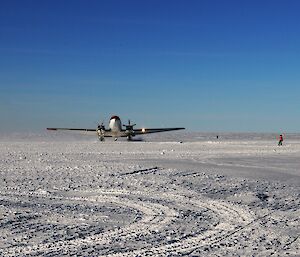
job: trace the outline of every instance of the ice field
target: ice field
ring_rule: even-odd
[[[42,134],[0,134],[0,256],[182,256],[300,256],[300,134],[286,134],[283,146],[279,148],[274,134],[219,134],[218,140],[215,133],[196,133],[178,132],[144,136],[145,141],[129,142],[122,139],[116,142],[111,139],[98,143],[96,136],[55,132]]]

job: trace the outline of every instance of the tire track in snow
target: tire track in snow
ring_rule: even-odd
[[[183,194],[174,194],[166,193],[158,194],[155,192],[143,192],[139,191],[131,192],[123,190],[107,190],[92,192],[102,196],[76,197],[54,197],[58,200],[71,201],[82,201],[108,203],[113,203],[127,208],[136,209],[143,214],[140,220],[132,223],[130,225],[102,233],[98,235],[88,236],[84,238],[76,238],[72,240],[41,244],[25,247],[12,247],[4,250],[2,253],[6,255],[22,254],[43,253],[51,252],[54,253],[62,249],[67,252],[82,246],[102,245],[104,246],[116,240],[126,243],[131,240],[135,240],[136,237],[147,236],[150,231],[159,231],[161,234],[172,221],[180,221],[180,216],[176,208],[183,206],[190,208],[201,208],[211,211],[217,217],[219,221],[217,225],[201,234],[197,234],[174,243],[161,245],[154,247],[148,247],[120,253],[116,252],[105,256],[125,256],[142,255],[150,252],[153,254],[165,254],[175,252],[181,252],[190,251],[197,248],[201,245],[206,245],[226,236],[235,231],[236,223],[240,226],[244,225],[253,219],[250,213],[238,207],[230,205],[224,202],[202,198],[199,200],[187,196]],[[164,202],[159,204],[158,200]],[[29,195],[22,195],[27,197]],[[47,196],[40,196],[44,198]]]
[[[139,250],[131,251],[124,253],[118,253],[104,256],[118,257],[125,256],[145,256],[150,254],[152,256],[160,256],[170,254],[174,254],[192,252],[200,247],[212,244],[222,240],[246,227],[250,223],[255,221],[250,213],[242,209],[223,202],[207,199],[202,199],[200,200],[190,200],[190,204],[213,211],[217,215],[220,217],[220,221],[218,225],[211,230],[209,230],[203,233],[187,239],[182,240],[179,242],[164,245],[157,247],[148,248]],[[173,199],[178,197],[187,200],[185,196],[166,194]],[[236,226],[237,222],[240,225]]]
[[[96,192],[98,193],[102,193],[102,197],[66,197],[54,197],[58,200],[79,201],[85,201],[107,203],[114,203],[120,206],[124,206],[138,210],[144,214],[141,220],[123,228],[117,229],[100,234],[101,235],[87,237],[83,239],[78,238],[73,240],[61,242],[41,244],[32,246],[23,247],[13,247],[3,250],[2,253],[6,255],[14,255],[15,253],[30,254],[36,252],[44,252],[55,251],[61,248],[67,249],[75,246],[77,247],[81,245],[92,245],[96,243],[104,245],[117,238],[122,239],[134,238],[138,234],[143,233],[151,229],[159,229],[169,223],[176,216],[176,212],[162,205],[154,203],[145,203],[141,201],[126,199],[124,197],[120,198],[117,196],[125,196],[126,194],[114,190],[106,192]],[[22,195],[27,197],[29,195]]]

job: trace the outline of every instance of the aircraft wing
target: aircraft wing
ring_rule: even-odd
[[[77,131],[90,132],[95,132],[98,130],[96,129],[80,128],[47,128],[47,130],[53,130],[51,131],[62,130]],[[112,137],[116,135],[114,134],[113,134],[111,130],[104,129],[105,133],[104,131],[104,137]]]
[[[155,133],[171,131],[178,130],[186,129],[184,128],[143,128],[141,129],[135,129],[133,130],[136,135],[144,134]]]
[[[47,128],[47,130],[55,130],[53,131],[58,130],[64,130],[79,131],[94,131],[95,133],[96,129],[89,129],[75,128]]]

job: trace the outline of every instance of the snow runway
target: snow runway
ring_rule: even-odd
[[[39,255],[48,256],[161,256],[246,255],[267,256],[298,255],[300,246],[299,237],[300,232],[299,189],[297,185],[300,144],[297,140],[282,148],[275,148],[271,141],[237,141],[215,142],[208,141],[179,143],[175,142],[107,142],[103,143],[82,141],[72,142],[25,142],[2,142],[0,152],[1,189],[0,194],[0,254],[4,256],[35,256]],[[277,166],[274,161],[279,157],[281,161]],[[279,179],[285,174],[284,180]]]

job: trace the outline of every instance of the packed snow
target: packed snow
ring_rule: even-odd
[[[143,142],[140,137],[136,142],[128,142],[123,139],[115,142],[111,139],[99,143],[95,135],[91,135],[56,132],[42,134],[0,134],[0,256],[185,256],[300,256],[300,134],[286,134],[282,146],[277,146],[276,134],[218,133],[189,133],[185,132],[165,133],[145,136]]]

